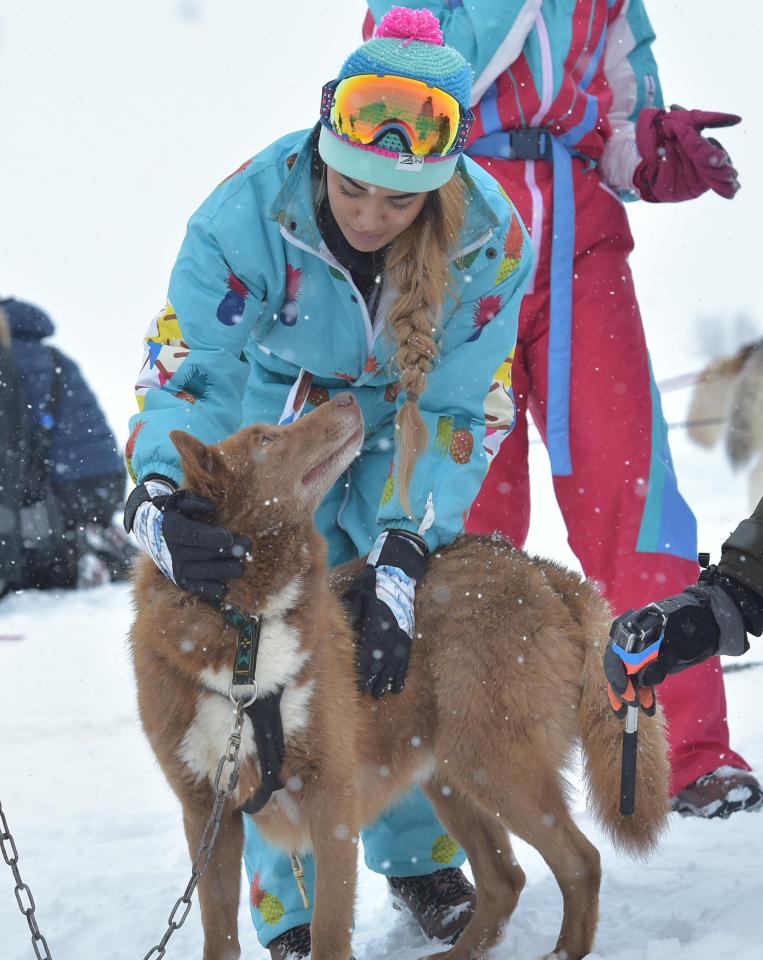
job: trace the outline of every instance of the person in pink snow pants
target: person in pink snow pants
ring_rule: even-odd
[[[654,34],[642,0],[444,0],[437,2],[402,1],[405,7],[430,10],[438,17],[446,41],[461,51],[475,71],[472,104],[476,119],[466,151],[501,183],[530,230],[538,265],[521,308],[517,349],[508,360],[504,387],[516,401],[516,425],[498,421],[486,444],[493,464],[468,517],[467,530],[476,533],[500,532],[517,545],[525,543],[530,519],[527,412],[531,413],[550,455],[556,496],[566,524],[569,543],[588,576],[598,581],[617,614],[678,591],[697,578],[696,521],[677,487],[660,400],[653,376],[628,258],[634,246],[623,201],[680,202],[712,192],[730,200],[738,189],[737,175],[723,147],[709,133],[740,121],[736,115],[664,107],[652,46]],[[762,805],[763,793],[744,759],[730,747],[723,678],[717,657],[667,679],[659,691],[669,721],[674,809],[686,814],[718,817]],[[363,32],[370,37],[376,21],[401,1],[371,0]]]

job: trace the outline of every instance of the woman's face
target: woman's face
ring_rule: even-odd
[[[404,193],[375,186],[369,183],[348,178],[332,168],[327,167],[327,190],[331,210],[345,238],[352,247],[363,252],[374,252],[387,245],[407,229],[420,213],[426,201],[427,193]]]

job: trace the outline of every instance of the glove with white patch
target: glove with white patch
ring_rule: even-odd
[[[215,504],[189,490],[176,490],[166,478],[150,478],[135,488],[128,499],[125,510],[124,525],[127,532],[133,532],[137,540],[163,573],[179,587],[214,604],[219,604],[228,591],[227,581],[242,576],[245,555],[252,552],[252,541],[247,537],[234,535],[229,529],[200,522],[215,512]]]
[[[366,567],[346,591],[344,597],[356,628],[359,680],[361,688],[379,698],[389,691],[400,693],[404,689],[415,625],[414,609],[415,587],[425,571],[428,551],[424,539],[409,531],[393,529],[384,532],[379,536],[368,558]]]

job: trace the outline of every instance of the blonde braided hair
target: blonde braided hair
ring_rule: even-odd
[[[419,399],[426,389],[428,374],[437,354],[434,336],[441,321],[441,310],[451,281],[450,258],[455,250],[465,217],[464,183],[457,172],[444,186],[429,194],[424,208],[407,230],[392,242],[385,261],[385,274],[400,293],[386,317],[387,330],[394,333],[398,346],[395,362],[400,374],[400,387],[406,398],[396,416],[397,446],[399,453],[399,497],[407,515],[412,514],[409,496],[410,483],[416,462],[428,443],[428,432],[418,406]]]

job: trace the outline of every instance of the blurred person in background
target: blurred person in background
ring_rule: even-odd
[[[697,576],[696,520],[677,487],[660,399],[652,373],[628,257],[634,245],[622,199],[664,203],[691,200],[711,190],[728,199],[738,190],[737,174],[722,146],[702,129],[736,125],[739,116],[665,107],[651,46],[655,37],[642,0],[439,0],[369,0],[364,36],[393,5],[430,10],[438,17],[446,42],[458,49],[475,68],[472,104],[476,117],[466,151],[502,184],[528,226],[539,260],[522,305],[516,352],[507,378],[518,406],[516,427],[500,446],[466,524],[470,533],[500,532],[519,547],[526,541],[530,517],[527,414],[528,408],[549,452],[556,495],[568,532],[568,542],[587,575],[599,582],[616,613],[643,606],[653,596],[680,590]],[[730,748],[722,673],[717,660],[709,660],[694,670],[667,679],[661,695],[670,726],[673,807],[684,814],[719,817],[761,805],[763,793],[744,759]]]
[[[49,315],[30,303],[11,298],[0,301],[0,593],[27,588],[41,589],[86,586],[126,578],[135,550],[119,526],[112,524],[112,515],[123,504],[126,475],[113,435],[97,402],[74,361],[43,341],[55,332]]]

